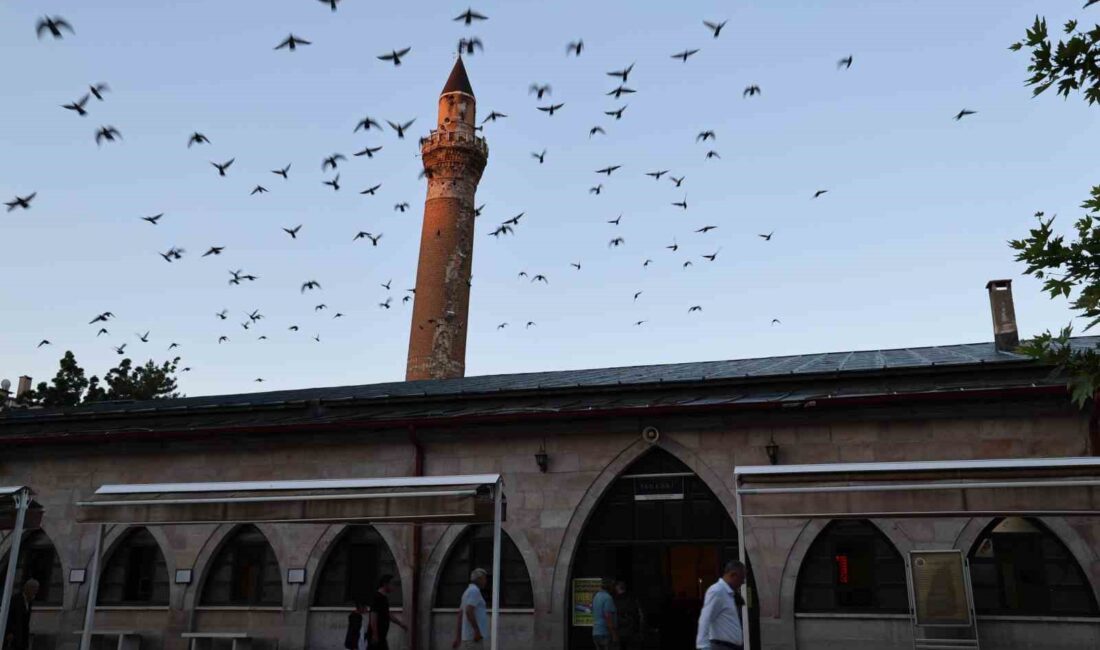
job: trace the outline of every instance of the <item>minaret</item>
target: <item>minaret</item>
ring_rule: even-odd
[[[421,154],[428,183],[423,222],[407,365],[406,380],[453,378],[464,376],[474,229],[475,192],[488,156],[486,141],[476,135],[476,101],[463,62],[459,56],[440,95],[437,128],[421,141]]]

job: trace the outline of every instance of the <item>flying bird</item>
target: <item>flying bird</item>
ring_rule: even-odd
[[[819,197],[828,192],[828,190],[817,190],[812,197],[813,198],[815,199]]]
[[[374,154],[381,150],[384,147],[380,146],[372,148],[368,146],[353,155],[357,157],[365,155],[369,158],[373,158]]]
[[[546,154],[545,148],[541,153],[537,153],[531,152],[531,156],[539,161],[539,165],[544,163],[544,158]]]
[[[338,174],[331,180],[327,181],[323,181],[323,184],[333,187],[334,191],[338,191],[340,188],[339,184],[340,174]]]
[[[123,355],[124,353],[125,348],[127,344],[123,343],[122,345],[115,347],[113,347],[114,351],[119,355]]]
[[[43,33],[47,31],[56,39],[61,39],[63,36],[61,30],[63,29],[67,30],[72,34],[76,34],[69,22],[59,16],[45,16],[38,21],[36,28],[37,37],[41,39]]]
[[[394,209],[395,211],[404,212],[409,209],[409,202],[403,202],[401,203],[395,204]]]
[[[550,85],[548,84],[541,85],[533,82],[529,87],[529,94],[536,94],[538,100],[543,99],[544,95],[551,94],[552,90]]]
[[[378,246],[378,241],[382,238],[383,234],[381,232],[379,235],[375,236],[368,232],[360,231],[353,239],[353,241],[365,238],[370,240],[373,246]]]
[[[573,53],[579,57],[584,47],[584,43],[582,39],[574,42],[570,42],[567,46],[567,55]]]
[[[102,93],[110,90],[108,84],[104,83],[98,83],[89,86],[89,90],[94,97],[99,101],[104,101],[103,98]]]
[[[377,184],[364,190],[359,193],[366,196],[368,194],[373,196],[376,192],[381,186],[381,184]]]
[[[599,170],[596,170],[596,173],[601,173],[606,174],[610,176],[612,172],[613,172],[621,167],[620,165],[616,165],[612,166],[609,166]]]
[[[84,107],[89,100],[91,96],[86,94],[80,100],[62,106],[63,108],[74,111],[81,116],[86,116],[87,112]]]
[[[842,68],[842,67],[846,69],[850,68],[853,62],[853,57],[854,56],[850,55],[837,61],[837,69]]]
[[[703,141],[712,140],[716,139],[716,135],[715,131],[711,130],[707,130],[699,133],[696,138],[696,142]]]
[[[503,234],[510,234],[515,232],[512,227],[508,225],[501,225],[488,234],[491,236],[498,237]]]
[[[503,322],[499,324],[498,323],[497,329],[500,330],[505,328],[509,325],[508,324],[507,322]]]
[[[717,226],[708,225],[694,231],[697,233],[705,234],[712,230],[717,229]]]
[[[633,294],[633,301],[635,301],[636,302],[639,297],[643,294],[643,291],[638,291]]]
[[[571,261],[570,266],[574,267],[577,271],[581,270],[581,264],[579,263],[572,262]]]
[[[483,51],[484,47],[480,38],[474,37],[469,38],[461,38],[458,42],[457,49],[460,54],[464,53],[470,56],[474,55],[476,51]]]
[[[357,132],[361,129],[369,131],[372,127],[382,130],[380,123],[368,116],[360,120],[356,126],[353,132]]]
[[[525,212],[522,212],[511,218],[501,223],[503,224],[512,225],[517,225],[522,217],[525,216]]]
[[[159,221],[164,215],[164,213],[160,213],[151,216],[141,217],[141,219],[148,222],[153,225],[157,225]]]
[[[302,284],[301,289],[301,293],[304,293],[306,290],[321,289],[321,285],[313,279]]]
[[[337,9],[337,4],[342,0],[318,0],[321,2],[330,6],[332,12],[335,12]]]
[[[955,120],[958,121],[967,116],[975,114],[978,111],[974,111],[966,109],[961,109],[954,117]]]
[[[675,238],[673,244],[665,247],[665,248],[670,250],[674,252],[678,251],[679,246],[677,245]]]
[[[250,195],[261,194],[269,191],[261,185],[257,185],[250,193]]]
[[[622,215],[621,213],[618,217],[612,220],[608,220],[607,223],[618,226],[621,221]]]
[[[605,115],[612,116],[617,120],[620,120],[624,112],[628,105],[625,105],[614,111],[604,111]]]
[[[625,239],[621,237],[617,237],[612,239],[609,243],[609,247],[619,247],[625,243]]]
[[[484,124],[491,121],[494,122],[498,119],[507,117],[507,115],[496,111],[492,111],[483,121],[482,124]]]
[[[468,8],[466,11],[453,19],[455,21],[463,21],[465,25],[469,26],[476,20],[480,21],[487,20],[488,17],[472,10],[472,8]]]
[[[532,278],[531,283],[535,282],[540,281],[548,285],[548,280],[546,276],[542,274],[537,274]]]
[[[30,202],[35,198],[37,193],[35,192],[24,197],[17,196],[11,201],[4,203],[7,207],[7,212],[10,212],[17,208],[21,208],[25,210],[30,208]]]
[[[199,132],[194,132],[189,138],[187,145],[190,149],[194,144],[210,143],[209,139],[203,134]]]
[[[743,97],[749,97],[761,94],[761,88],[757,85],[753,84],[745,88],[743,92]]]
[[[685,210],[687,209],[687,205],[686,196],[682,201],[678,202],[672,202],[671,204],[676,207],[680,207]]]
[[[322,171],[324,171],[330,166],[334,171],[337,167],[338,161],[342,160],[346,160],[346,157],[341,154],[337,153],[323,159],[322,166]]]
[[[589,188],[589,193],[593,194],[598,195],[601,193],[602,189],[602,184],[598,184],[597,186],[592,186],[594,187]]]
[[[315,311],[315,312],[320,311],[327,309],[327,304],[319,304],[314,307]]]
[[[694,312],[700,312],[702,311],[702,307],[698,305],[694,305],[689,308],[689,313]]]
[[[710,254],[705,254],[701,256],[711,262],[715,261],[715,260],[717,256],[720,251],[720,248],[719,251],[715,251],[714,253]]]
[[[700,50],[696,49],[690,49],[671,55],[670,59],[671,58],[678,58],[685,62],[687,61],[689,57],[695,54]]]
[[[627,67],[622,70],[616,71],[607,72],[606,75],[620,77],[623,84],[627,82],[629,74],[631,73],[634,66],[634,62]]]
[[[391,279],[384,283],[379,284],[388,291],[391,291],[392,279]]]
[[[139,340],[144,343],[148,343],[148,339],[150,332],[148,331],[143,334],[136,334],[134,335],[138,336]]]
[[[399,66],[401,63],[401,58],[405,56],[411,49],[411,47],[407,47],[401,50],[394,50],[387,54],[377,56],[378,60],[393,61],[395,66]]]
[[[532,326],[538,325],[533,321],[528,321],[525,326],[525,329],[529,329]]]
[[[287,330],[296,332],[300,330],[299,326],[295,325],[293,325],[287,328],[289,329]]]
[[[643,268],[647,268],[653,261],[650,259],[646,259],[643,263]]]
[[[670,176],[670,180],[675,183],[676,187],[679,188],[686,177],[681,176],[683,177],[678,178]]]
[[[109,331],[105,328],[100,328],[96,335],[98,337],[101,335],[105,334],[109,334]]]
[[[220,312],[216,313],[216,316],[221,320],[226,320],[228,311],[227,309],[224,309]]]
[[[386,121],[397,133],[399,138],[402,139],[405,137],[405,130],[409,128],[415,121],[415,117],[414,119],[407,122],[403,124],[396,124],[391,121]]]
[[[774,231],[766,234],[758,234],[758,236],[766,241],[770,241],[771,240],[774,233]]]
[[[292,237],[292,239],[296,239],[297,234],[300,230],[303,225],[300,224],[293,228],[282,228],[286,233]]]
[[[598,133],[606,135],[606,131],[601,127],[597,125],[591,128],[589,132],[589,138]]]
[[[288,179],[288,172],[292,164],[288,164],[287,166],[281,169],[277,170],[272,170],[272,173],[282,176],[284,179]]]
[[[382,303],[378,303],[380,308],[389,309],[391,308],[392,298],[393,297],[387,297]]]
[[[627,87],[623,85],[621,85],[606,94],[608,96],[613,96],[618,99],[624,94],[631,94],[636,92],[635,90]]]
[[[295,36],[291,33],[290,35],[274,48],[276,50],[286,48],[290,51],[295,51],[299,45],[310,45],[312,42]]]
[[[547,112],[551,117],[558,110],[564,106],[563,102],[558,104],[552,104],[548,106],[542,107],[543,106],[537,107],[539,111]]]
[[[721,157],[720,155],[717,151],[713,150],[709,150],[704,158],[709,159],[716,158],[720,159]]]
[[[709,21],[703,21],[703,24],[713,32],[713,37],[718,38],[721,31],[728,21],[724,21],[717,23]]]
[[[651,172],[647,172],[646,175],[652,177],[656,180],[660,179],[662,175],[666,174],[670,170],[660,170],[662,171]]]
[[[774,325],[781,324],[781,321],[777,318],[773,318],[771,321],[771,325]]]
[[[93,324],[97,322],[105,322],[114,316],[110,311],[99,314],[87,324]]]
[[[218,338],[217,342],[220,344],[224,342],[228,342],[229,338],[228,337],[223,335]]]
[[[102,126],[96,133],[95,138],[97,145],[101,144],[103,140],[110,142],[116,141],[116,138],[121,139],[121,134],[118,129],[112,126]]]
[[[219,176],[226,176],[226,172],[228,168],[232,165],[236,158],[233,158],[228,161],[220,164],[212,162],[210,163],[216,167],[219,173]]]
[[[647,322],[647,321],[644,320],[634,321],[634,326],[640,326]]]

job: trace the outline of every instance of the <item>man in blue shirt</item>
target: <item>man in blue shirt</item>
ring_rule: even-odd
[[[618,644],[617,610],[610,590],[613,584],[613,580],[609,578],[603,578],[601,584],[601,588],[594,596],[592,605],[593,625],[593,640],[597,650],[610,650],[613,644]]]

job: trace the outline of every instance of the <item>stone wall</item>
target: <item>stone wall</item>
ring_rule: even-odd
[[[964,411],[927,418],[911,411],[873,417],[833,413],[748,418],[731,416],[640,418],[488,425],[417,431],[425,450],[426,475],[502,472],[504,476],[509,516],[505,528],[526,562],[534,590],[534,610],[507,614],[502,621],[504,647],[565,648],[564,612],[574,549],[588,517],[604,491],[625,467],[649,450],[638,434],[643,426],[654,425],[662,431],[659,445],[697,472],[733,516],[732,471],[735,464],[767,464],[764,446],[774,439],[782,463],[851,461],[1075,456],[1087,454],[1087,417],[1064,410],[1044,415],[1003,411],[1023,406],[995,405],[978,416]],[[0,484],[30,484],[47,510],[42,527],[57,547],[63,571],[88,565],[95,532],[74,522],[73,503],[104,483],[400,476],[412,474],[412,449],[404,430],[293,435],[229,436],[218,440],[26,447],[0,451]],[[168,610],[130,612],[99,610],[96,626],[150,629],[161,637],[146,648],[184,650],[183,631],[242,630],[277,643],[282,650],[326,647],[342,637],[344,612],[310,611],[311,592],[323,558],[342,527],[319,525],[260,525],[273,547],[283,576],[288,568],[307,568],[306,585],[284,585],[283,606],[272,609],[196,608],[208,564],[231,526],[151,527],[165,555],[170,578],[177,567],[194,569],[192,585],[172,585]],[[851,634],[831,621],[794,618],[794,583],[801,558],[823,521],[778,527],[749,546],[761,603],[765,648],[832,648],[827,639]],[[419,630],[423,649],[449,647],[451,614],[433,611],[437,574],[464,526],[424,525]],[[888,520],[875,522],[903,553],[910,548],[967,548],[988,520]],[[82,620],[87,586],[65,584],[64,608],[35,616],[34,628],[56,636],[58,649],[74,649]],[[1100,583],[1100,520],[1044,520],[1074,552],[1096,586]],[[407,617],[411,601],[411,525],[378,526],[399,564]],[[866,621],[889,638],[899,638],[895,621]],[[545,443],[550,472],[540,473],[532,455]],[[1043,636],[1041,623],[1004,624],[1029,629],[1026,634]],[[1016,634],[999,622],[989,624],[990,636]],[[1096,626],[1084,622],[1075,639],[1096,633]],[[404,637],[395,628],[392,648],[404,648]],[[124,531],[111,530],[106,541],[107,549]]]

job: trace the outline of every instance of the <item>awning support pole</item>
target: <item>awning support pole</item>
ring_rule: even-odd
[[[745,544],[745,538],[743,506],[739,480],[735,476],[735,482],[736,524],[738,539],[738,548],[739,560],[746,568],[746,574],[745,581],[742,585],[741,590],[745,604],[742,608],[741,615],[743,648],[751,648],[751,623],[749,619],[749,604],[747,596],[748,589],[747,568],[747,552]],[[757,598],[755,593],[752,598]]]
[[[3,592],[0,598],[0,645],[2,645],[5,637],[11,599],[13,595],[13,589],[25,520],[25,516],[31,500],[29,491],[25,488],[13,495],[16,511],[15,525],[12,534],[12,542],[9,551],[9,559],[3,585]]]
[[[96,528],[96,538],[90,571],[91,575],[88,585],[89,590],[87,598],[87,603],[80,646],[80,650],[90,650],[98,590],[100,567],[100,561],[105,525],[100,523]]]
[[[498,643],[500,588],[501,546],[502,524],[502,505],[503,489],[502,482],[498,482],[494,490],[493,552],[492,569],[492,618],[490,626],[490,650],[498,650]]]

